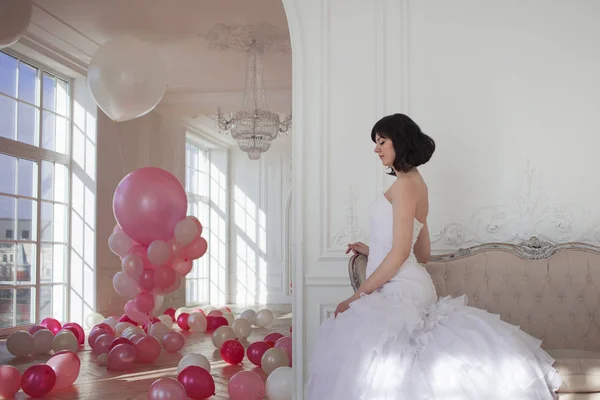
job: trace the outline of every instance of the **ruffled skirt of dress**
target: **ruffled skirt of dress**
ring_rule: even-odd
[[[555,393],[563,381],[552,366],[555,360],[539,347],[541,342],[516,327],[501,320],[497,315],[466,305],[466,296],[441,298],[426,310],[420,310],[414,305],[410,295],[386,294],[375,292],[352,303],[349,310],[324,322],[320,329],[310,367],[310,374],[306,389],[306,399],[314,400],[549,400],[557,398]]]

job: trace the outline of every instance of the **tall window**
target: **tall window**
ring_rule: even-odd
[[[0,51],[0,252],[2,256],[0,264],[0,333],[14,327],[31,324],[48,317],[64,320],[66,316],[66,293],[68,265],[70,187],[69,183],[71,136],[71,82],[44,68]]]
[[[197,143],[189,141],[186,145],[186,180],[185,185],[188,198],[188,214],[196,216],[201,222],[203,226],[202,236],[208,241],[208,250],[205,256],[195,261],[193,269],[186,277],[186,301],[187,305],[210,304],[218,305],[225,304],[228,290],[227,273],[227,158],[226,152],[201,146]]]

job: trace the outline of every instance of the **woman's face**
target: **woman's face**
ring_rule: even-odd
[[[379,157],[382,163],[386,167],[392,167],[395,159],[395,151],[391,139],[381,137],[378,135],[376,135],[376,143],[374,151]]]

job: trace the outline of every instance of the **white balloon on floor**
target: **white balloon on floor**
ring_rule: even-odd
[[[90,329],[99,324],[103,322],[105,319],[101,314],[97,313],[91,313],[86,316],[85,321],[85,325]]]
[[[33,350],[34,344],[32,336],[28,332],[24,331],[17,331],[10,334],[7,339],[6,343],[6,347],[9,353],[17,357],[21,357],[28,356]]]
[[[12,46],[14,44],[21,38],[29,26],[31,20],[33,8],[31,0],[0,0],[0,49]]]
[[[256,319],[255,324],[256,325],[260,327],[265,327],[271,324],[273,320],[273,315],[271,311],[267,309],[264,309],[259,311],[256,315]]]
[[[292,400],[293,388],[293,372],[291,367],[283,366],[274,370],[268,377],[266,381],[266,397],[270,400]]]
[[[148,113],[156,107],[164,96],[167,84],[166,69],[160,56],[153,46],[141,40],[131,37],[123,37],[110,40],[101,46],[92,57],[88,70],[88,86],[93,97],[99,108],[114,121],[120,122],[135,119]]]
[[[198,354],[193,353],[185,356],[181,359],[178,365],[177,370],[178,375],[183,369],[189,366],[198,366],[204,369],[210,373],[211,367],[209,360],[205,356]]]
[[[246,340],[250,335],[252,331],[252,328],[249,321],[243,318],[239,318],[234,320],[231,326],[239,340]]]
[[[256,320],[256,312],[253,310],[250,309],[243,311],[239,318],[246,319],[251,325],[255,324]]]

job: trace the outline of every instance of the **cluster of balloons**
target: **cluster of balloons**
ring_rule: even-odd
[[[131,370],[136,362],[145,363],[152,363],[158,358],[163,349],[171,353],[179,351],[185,343],[185,339],[181,333],[172,330],[173,322],[170,316],[164,315],[154,321],[149,321],[142,326],[124,314],[120,319],[110,317],[93,326],[88,337],[88,343],[92,349],[92,353],[100,364],[107,364],[107,369],[115,371]],[[97,313],[87,317],[88,325],[100,320]]]
[[[85,334],[83,328],[78,324],[73,322],[62,324],[54,318],[46,318],[38,325],[33,325],[26,331],[16,331],[10,334],[7,340],[6,344],[8,352],[17,357],[24,357],[36,354],[46,354],[53,350],[56,353],[63,351],[77,352],[80,346],[84,346]]]
[[[13,398],[21,388],[25,394],[34,398],[42,397],[54,390],[58,390],[65,389],[73,385],[79,374],[81,363],[77,354],[71,351],[62,351],[55,354],[44,364],[39,364],[31,366],[24,371],[22,376],[18,369],[13,366],[7,365],[0,366],[0,398]]]
[[[129,299],[124,308],[125,314],[132,320],[142,325],[157,315],[162,307],[165,295],[178,290],[184,277],[190,272],[193,266],[193,260],[200,258],[206,253],[208,245],[202,235],[202,224],[193,216],[186,217],[187,207],[187,198],[183,186],[172,174],[162,169],[153,167],[144,167],[136,170],[124,177],[117,187],[113,197],[113,211],[118,224],[109,239],[109,248],[122,259],[122,269],[113,278],[113,285],[116,292]]]
[[[21,38],[29,26],[31,20],[33,8],[32,0],[4,0],[0,2],[0,49],[12,46],[14,44]]]
[[[120,37],[111,40],[100,46],[91,59],[87,76],[88,86],[94,100],[98,106],[108,117],[117,122],[131,120],[142,116],[150,112],[159,104],[165,93],[167,85],[166,69],[161,58],[155,49],[149,44],[141,40],[131,37]]]

